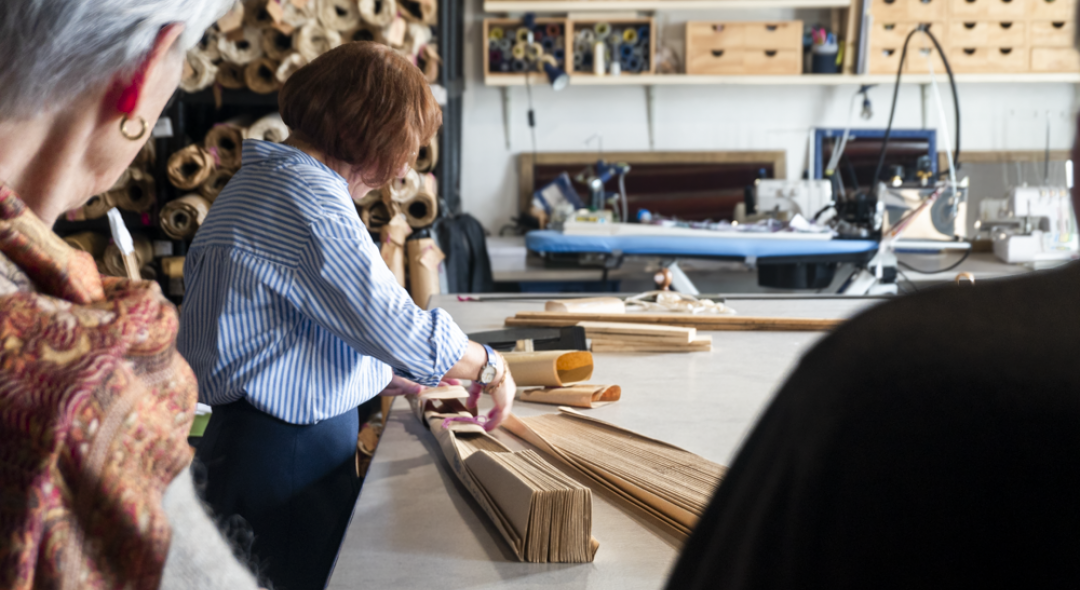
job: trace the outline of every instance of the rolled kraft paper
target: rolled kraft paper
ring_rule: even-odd
[[[112,276],[123,277],[127,276],[122,253],[116,244],[109,244],[107,247],[103,256],[103,263],[106,273]],[[153,260],[153,249],[151,243],[145,236],[137,235],[133,235],[134,252],[137,263],[137,266],[141,267]]]
[[[431,42],[432,36],[430,25],[413,23],[408,25],[404,45],[409,55],[414,56],[418,55],[423,48]]]
[[[169,202],[162,208],[160,224],[163,231],[170,237],[174,239],[186,239],[194,236],[198,229],[205,220],[211,205],[210,201],[200,195],[190,194]]]
[[[302,6],[298,6],[299,2],[286,1],[281,3],[283,9],[282,22],[287,25],[294,28],[299,28],[307,24],[315,19],[314,10],[314,2],[308,2],[302,3]]]
[[[365,195],[355,202],[358,207],[367,207],[382,200],[382,193],[381,189],[372,189]]]
[[[215,168],[214,157],[199,144],[192,144],[174,153],[169,159],[167,169],[170,182],[176,187],[182,190],[194,190],[208,178]]]
[[[437,5],[435,0],[398,0],[399,13],[405,19],[411,22],[422,23],[430,25],[437,24]]]
[[[422,189],[416,193],[413,197],[401,203],[402,208],[407,218],[410,227],[417,228],[426,228],[434,223],[438,215],[438,211],[437,198],[435,194]]]
[[[266,57],[279,61],[293,53],[293,41],[292,36],[284,33],[274,28],[268,28],[263,30],[262,37],[262,47]]]
[[[218,67],[218,71],[215,80],[219,84],[224,88],[236,90],[244,89],[246,85],[244,71],[245,73],[245,67],[226,62],[222,62]]]
[[[115,206],[128,211],[143,213],[150,211],[156,201],[154,180],[151,175],[138,168],[130,168],[130,180],[125,186],[109,193],[109,199]]]
[[[289,135],[289,128],[283,121],[279,113],[272,113],[261,118],[248,128],[245,136],[248,138],[280,143],[286,140]]]
[[[143,265],[140,269],[140,275],[143,280],[152,281],[157,281],[157,272],[155,268],[151,265],[147,264],[148,265]]]
[[[420,189],[422,182],[418,173],[414,169],[410,169],[403,178],[396,178],[390,181],[386,186],[389,192],[389,196],[393,201],[404,202],[412,198]]]
[[[541,351],[537,352],[503,353],[508,364],[516,384],[523,387],[537,386],[552,387],[562,387],[568,384],[588,380],[593,374],[593,358],[591,353],[582,351]]]
[[[136,156],[131,165],[133,167],[148,169],[151,166],[156,162],[156,148],[154,139],[152,138],[145,143]]]
[[[619,400],[621,396],[621,388],[616,385],[576,385],[562,388],[547,388],[531,389],[522,391],[517,395],[520,401],[561,405],[584,408],[595,408]]]
[[[421,238],[407,241],[406,245],[410,283],[410,289],[413,300],[419,308],[426,309],[431,296],[440,293],[440,287],[438,267],[445,257],[432,238]]]
[[[254,27],[244,27],[241,36],[234,40],[226,36],[218,37],[218,48],[224,61],[237,65],[245,65],[263,56],[262,41],[262,30]]]
[[[133,171],[137,169],[129,165],[114,182],[113,185],[105,192],[108,193],[123,189],[131,181],[133,172]]]
[[[252,91],[258,94],[269,94],[274,92],[280,88],[280,84],[276,76],[276,72],[280,64],[279,62],[268,57],[264,57],[250,63],[245,67],[245,81],[248,88]]]
[[[380,229],[380,240],[382,257],[394,275],[400,285],[404,287],[406,283],[405,264],[405,240],[411,232],[403,214],[394,216],[389,222]]]
[[[561,300],[551,300],[545,303],[545,311],[571,313],[626,313],[625,303],[620,299],[612,297],[596,297],[594,298],[571,299]]]
[[[423,47],[417,57],[417,64],[424,74],[426,80],[430,83],[434,83],[438,81],[441,59],[435,46],[429,43]]]
[[[379,27],[385,27],[391,23],[397,11],[396,1],[392,0],[359,0],[358,5],[360,15],[363,21]]]
[[[211,203],[213,203],[235,173],[235,171],[231,170],[220,169],[212,172],[208,179],[199,187],[199,194],[206,198]]]
[[[95,219],[100,218],[106,215],[108,211],[115,206],[111,201],[108,193],[105,194],[92,196],[82,207],[82,217],[85,219]]]
[[[438,136],[431,139],[431,141],[424,145],[420,146],[414,168],[417,172],[422,173],[432,172],[436,167],[438,160]]]
[[[371,41],[386,44],[385,38],[380,28],[362,21],[358,27],[342,33],[342,38],[343,42]]]
[[[321,55],[335,48],[341,44],[341,36],[337,31],[323,27],[316,22],[310,22],[294,33],[294,49],[309,62]]]
[[[370,231],[378,231],[388,223],[391,217],[389,209],[384,202],[380,200],[358,208],[361,220]]]
[[[470,397],[468,392],[463,386],[447,386],[426,388],[417,396],[421,399],[430,400],[464,399]]]
[[[245,0],[244,24],[249,27],[260,29],[274,26],[277,22],[275,15],[280,19],[281,13],[281,3],[274,0]],[[271,13],[267,8],[268,2],[275,2],[277,5],[275,12]]]
[[[211,28],[205,31],[202,37],[195,47],[189,50],[188,55],[195,54],[208,60],[212,63],[216,63],[222,59],[218,41],[220,34]]]
[[[276,77],[282,85],[298,70],[307,64],[308,60],[298,53],[294,52],[285,58],[280,64],[275,74]]]
[[[89,253],[93,258],[98,259],[102,258],[109,243],[109,238],[105,235],[93,232],[82,232],[80,233],[71,235],[64,238],[65,242],[74,249]]]
[[[383,32],[387,44],[393,47],[401,49],[405,46],[408,29],[408,24],[403,18],[395,17],[388,26],[384,27]]]
[[[214,124],[204,139],[204,147],[214,159],[215,168],[224,169],[233,169],[240,168],[242,145],[245,133],[245,126],[232,122]]]
[[[315,12],[320,23],[328,29],[339,31],[351,30],[359,26],[361,21],[360,12],[356,0],[315,0]]]
[[[195,53],[193,49],[187,54],[179,87],[185,92],[194,93],[209,87],[213,84],[217,76],[218,68],[210,59],[203,54]]]

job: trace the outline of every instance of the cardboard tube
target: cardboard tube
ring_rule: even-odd
[[[428,237],[408,240],[406,243],[410,284],[410,291],[414,302],[422,309],[426,309],[431,296],[440,293],[439,265],[446,257],[432,238]]]
[[[379,231],[390,221],[391,217],[390,210],[382,199],[357,208],[361,220],[369,231]]]
[[[591,298],[556,300],[551,300],[545,303],[545,311],[569,313],[616,313],[620,314],[626,312],[625,303],[620,299],[613,297],[597,297]]]
[[[395,201],[401,203],[409,200],[419,191],[422,181],[417,171],[410,168],[404,178],[395,178],[386,185],[390,198]]]
[[[206,180],[215,168],[213,156],[198,144],[192,144],[172,154],[168,160],[167,171],[170,182],[176,187],[182,190],[192,190],[196,188]]]
[[[390,24],[397,12],[396,2],[393,0],[359,0],[358,7],[361,19],[365,22],[380,27],[384,27]]]
[[[181,79],[179,86],[183,91],[191,93],[200,91],[211,86],[215,81],[219,68],[203,53],[192,50],[186,56]]]
[[[199,187],[199,194],[206,198],[210,203],[214,202],[220,193],[235,173],[233,170],[220,169],[213,172]]]
[[[263,51],[267,57],[279,61],[293,53],[293,40],[291,35],[286,34],[275,28],[266,28],[263,31],[261,40]]]
[[[279,65],[275,75],[279,82],[283,84],[298,70],[307,64],[308,60],[298,53],[294,52],[285,58]]]
[[[190,194],[169,202],[162,208],[160,224],[163,231],[170,237],[174,239],[185,239],[193,237],[198,229],[205,220],[211,205],[210,201],[198,194]]]
[[[106,248],[103,257],[103,263],[107,274],[118,277],[127,277],[123,256],[117,244],[109,244]],[[151,243],[145,236],[139,235],[133,235],[134,253],[138,268],[153,260],[153,249]]]
[[[337,31],[345,31],[354,29],[361,23],[361,15],[356,0],[316,0],[316,15],[319,21],[325,28]]]
[[[381,201],[383,197],[381,189],[372,189],[364,196],[360,200],[356,201],[357,207],[366,207],[376,202]]]
[[[283,121],[279,113],[272,113],[261,118],[248,128],[246,135],[247,138],[255,139],[280,143],[286,140],[289,135],[289,128]]]
[[[109,243],[109,238],[105,235],[93,232],[82,232],[80,233],[71,235],[64,238],[65,242],[74,249],[89,253],[93,258],[98,259],[102,258]]]
[[[437,218],[438,212],[437,197],[432,193],[426,190],[421,189],[408,200],[401,202],[401,206],[407,218],[410,227],[417,228],[425,228],[433,224]]]
[[[203,143],[206,150],[214,158],[215,168],[233,170],[239,168],[241,161],[242,144],[245,133],[245,127],[238,122],[229,121],[216,124],[207,132]]]
[[[220,84],[223,88],[235,90],[244,89],[246,84],[244,73],[244,67],[227,62],[223,62],[218,65],[218,70],[215,79],[216,83]]]
[[[108,193],[93,196],[81,207],[80,214],[81,218],[87,220],[100,218],[106,215],[107,213],[114,205],[111,201]]]
[[[515,381],[518,386],[527,387],[531,386],[560,387],[573,383],[584,381],[591,378],[593,370],[593,359],[591,353],[582,351],[542,351],[538,352],[503,353]]]
[[[326,28],[313,21],[305,25],[294,34],[294,49],[309,62],[340,45],[342,41],[339,33],[335,30]]]
[[[277,70],[280,65],[278,61],[267,57],[263,57],[252,62],[247,65],[244,72],[246,86],[252,91],[258,94],[269,94],[275,92],[280,88],[280,84],[277,79],[276,74]]]
[[[568,387],[542,388],[525,390],[518,393],[518,397],[520,401],[586,408],[595,408],[619,400],[621,396],[621,388],[617,385],[576,385]]]
[[[380,240],[382,257],[401,286],[405,287],[406,282],[405,265],[405,239],[411,232],[403,214],[397,214],[389,222],[380,229]]]
[[[438,162],[438,136],[434,136],[427,144],[420,146],[414,168],[419,173],[426,173],[434,171],[435,167]]]
[[[115,206],[125,210],[143,213],[150,211],[156,201],[155,186],[153,177],[139,168],[129,168],[129,180],[123,187],[109,192],[109,199]]]
[[[437,3],[433,0],[398,0],[399,13],[404,18],[410,22],[432,25],[437,24],[438,13],[437,12]]]
[[[236,65],[245,65],[263,56],[262,41],[262,31],[257,28],[248,26],[243,28],[242,34],[233,39],[227,34],[218,38],[218,47],[222,57],[225,61]]]

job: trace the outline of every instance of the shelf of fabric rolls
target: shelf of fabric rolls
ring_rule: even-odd
[[[842,74],[766,75],[699,75],[677,74],[636,74],[616,76],[569,76],[569,86],[674,86],[697,85],[820,85],[825,86],[875,84],[892,84],[897,78],[892,74],[858,75]],[[1047,83],[1080,83],[1080,73],[1062,73],[995,74],[989,73],[956,74],[957,83],[1018,84]],[[511,75],[502,74],[484,78],[487,86],[525,86],[524,75]],[[932,78],[927,74],[904,74],[900,83],[913,84],[929,84]],[[546,80],[535,74],[529,81],[534,85],[546,84]],[[946,78],[944,73],[939,73],[936,78],[943,83]]]
[[[493,13],[522,13],[526,12],[547,13],[562,13],[576,11],[647,11],[670,10],[708,10],[800,8],[845,8],[850,6],[852,0],[488,0],[483,3],[484,12]]]

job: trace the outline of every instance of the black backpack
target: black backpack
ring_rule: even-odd
[[[441,219],[435,227],[439,245],[446,256],[445,267],[447,278],[447,288],[450,293],[479,293],[492,292],[494,287],[490,261],[486,246],[485,230],[478,220],[470,215],[464,213]]]

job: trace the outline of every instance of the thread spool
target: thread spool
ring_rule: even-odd
[[[583,70],[585,65],[584,56],[581,52],[575,52],[573,60],[574,62],[574,71]]]
[[[505,55],[511,52],[514,45],[513,39],[508,38],[504,38],[499,40],[498,41],[498,47],[501,52]]]
[[[498,64],[497,69],[498,72],[507,73],[511,72],[511,63],[507,61],[503,61],[502,63]]]
[[[638,40],[638,34],[636,29],[632,28],[628,28],[623,30],[622,34],[622,38],[624,43],[632,44],[636,44]]]
[[[544,29],[538,28],[534,28],[532,32],[533,34],[533,41],[538,42],[542,42],[547,36]]]
[[[531,43],[526,45],[526,52],[525,56],[527,60],[536,62],[544,55],[544,47],[539,43]]]
[[[650,30],[648,26],[642,26],[637,29],[637,40],[638,44],[643,46],[649,43],[650,34]]]
[[[606,22],[602,22],[595,24],[593,29],[595,33],[596,39],[605,39],[610,35],[611,31],[611,25]]]
[[[516,59],[511,62],[511,70],[516,73],[521,73],[526,71],[527,65],[524,60]]]
[[[199,194],[205,198],[211,203],[213,203],[232,177],[235,172],[231,170],[215,170],[202,185],[199,186]]]
[[[206,218],[211,205],[210,201],[198,194],[189,194],[164,204],[161,213],[161,228],[169,237],[179,240],[193,237]]]
[[[425,231],[422,237],[411,239],[406,242],[410,284],[410,291],[414,302],[421,308],[426,308],[431,296],[440,293],[440,288],[438,266],[446,257]]]
[[[621,61],[625,61],[630,59],[634,55],[633,50],[633,46],[624,44],[620,44],[618,51]]]
[[[392,0],[359,0],[358,7],[360,16],[363,21],[378,27],[384,27],[388,25],[392,22],[397,11],[396,1]]]
[[[562,35],[562,28],[560,25],[553,23],[547,25],[546,29],[546,33],[548,37],[554,38]]]
[[[591,29],[584,29],[577,32],[576,37],[576,41],[582,43],[589,45],[593,44],[596,40],[594,31]]]
[[[555,48],[552,54],[555,59],[560,63],[564,62],[565,58],[565,50],[561,48]]]
[[[606,53],[607,49],[605,44],[602,42],[597,42],[593,47],[593,70],[595,75],[602,76],[606,74]]]
[[[643,70],[643,62],[641,58],[636,55],[632,55],[626,62],[625,69],[630,72],[639,73]]]
[[[517,43],[528,43],[530,30],[524,27],[519,27],[515,32],[515,38]]]
[[[193,190],[205,181],[215,168],[213,157],[201,146],[197,144],[192,144],[172,154],[167,165],[167,173],[171,184],[182,190]]]
[[[489,52],[489,63],[493,65],[497,64],[503,61],[503,56],[502,52],[497,49],[491,49]]]
[[[525,43],[516,43],[513,47],[511,54],[514,59],[519,60],[523,60],[526,56],[527,47]]]
[[[555,50],[556,46],[555,39],[551,37],[545,37],[540,43],[541,46],[544,52],[551,53]]]
[[[495,41],[503,39],[505,34],[504,30],[500,27],[492,27],[489,31],[488,36],[489,40],[493,40]]]

